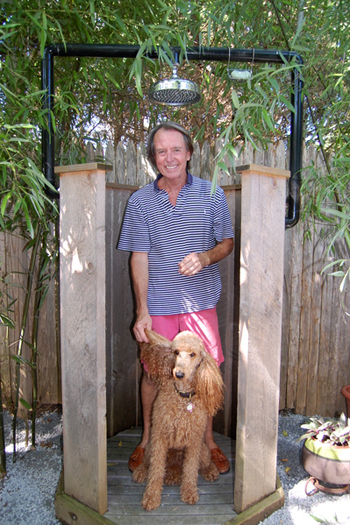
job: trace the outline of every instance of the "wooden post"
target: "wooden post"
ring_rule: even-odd
[[[60,174],[60,301],[61,323],[62,388],[64,457],[64,492],[103,515],[107,510],[106,406],[105,289],[105,173],[113,168],[96,162],[82,165],[59,167],[55,168],[55,172]]]
[[[250,164],[236,169],[242,176],[241,244],[240,259],[240,309],[239,332],[238,395],[236,447],[236,462],[234,496],[234,510],[239,513],[276,491],[276,466],[278,423],[281,340],[283,275],[286,178],[290,177],[288,171]]]

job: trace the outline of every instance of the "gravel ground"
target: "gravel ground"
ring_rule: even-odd
[[[42,414],[37,420],[37,448],[33,451],[25,442],[25,427],[22,421],[19,426],[17,450],[18,454],[16,463],[12,462],[11,427],[11,417],[5,412],[5,437],[7,445],[7,475],[0,483],[0,524],[5,525],[52,525],[61,523],[55,518],[54,498],[62,465],[62,417],[58,411],[50,411]],[[300,458],[302,443],[296,443],[302,432],[300,426],[305,420],[304,416],[287,413],[279,416],[278,454],[277,469],[285,493],[286,505],[262,522],[265,525],[313,525],[320,523],[331,525],[350,525],[350,493],[340,496],[331,495],[319,492],[310,497],[305,494],[305,486],[308,476],[301,465]]]
[[[268,518],[261,523],[265,525],[315,525],[319,523],[330,525],[350,525],[350,493],[343,495],[332,495],[322,492],[318,492],[310,497],[305,494],[305,486],[309,476],[303,468],[300,459],[303,442],[298,442],[299,438],[305,431],[299,426],[310,419],[303,416],[288,413],[279,416],[279,424],[277,470],[285,495],[285,504],[283,508],[275,512]]]
[[[0,482],[0,525],[52,525],[61,523],[55,517],[54,500],[62,465],[62,415],[56,411],[51,411],[42,414],[36,421],[37,446],[33,451],[30,445],[31,434],[29,430],[29,445],[26,444],[26,431],[24,421],[18,419],[17,447],[16,445],[17,458],[13,464],[12,419],[8,412],[4,412],[7,475]]]

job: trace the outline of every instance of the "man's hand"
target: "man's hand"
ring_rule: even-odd
[[[209,264],[209,258],[205,251],[202,253],[191,253],[188,255],[178,264],[179,268],[179,272],[183,275],[188,276],[192,276],[200,272],[203,268]]]
[[[138,342],[144,342],[148,343],[149,341],[144,330],[147,329],[151,330],[152,326],[152,320],[148,312],[146,314],[142,314],[138,316],[137,316],[133,329],[134,334]]]
[[[214,248],[205,252],[197,253],[191,253],[185,257],[180,263],[178,263],[180,273],[186,276],[192,276],[198,273],[205,267],[220,261],[232,252],[234,246],[234,242],[232,238],[226,238],[219,242],[218,242]]]

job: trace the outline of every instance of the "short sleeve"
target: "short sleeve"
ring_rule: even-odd
[[[233,238],[234,236],[230,214],[226,198],[223,189],[217,186],[216,193],[214,203],[214,215],[213,219],[214,235],[217,242],[221,242],[224,238]]]
[[[150,239],[149,230],[146,218],[145,218],[138,200],[132,196],[129,201],[127,206],[119,239],[117,249],[133,252],[150,252]]]

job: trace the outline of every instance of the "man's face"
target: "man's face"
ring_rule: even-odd
[[[186,182],[187,178],[186,166],[191,157],[190,153],[187,148],[183,134],[181,132],[171,129],[166,129],[162,128],[157,131],[154,137],[154,145],[156,165],[160,173],[166,178],[173,181],[178,180],[184,183]]]

